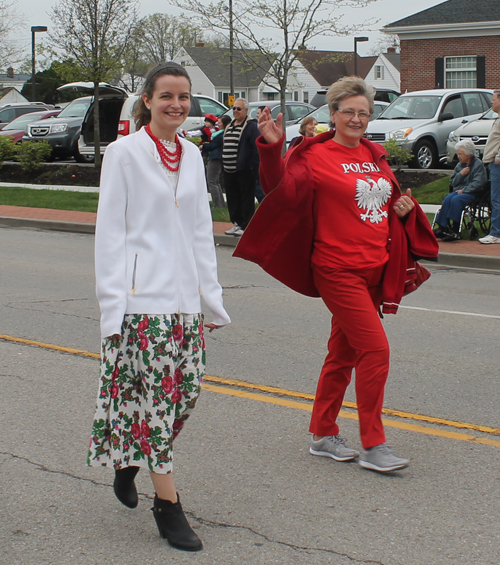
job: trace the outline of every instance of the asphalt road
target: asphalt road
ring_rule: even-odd
[[[197,410],[176,442],[175,471],[181,499],[206,547],[196,556],[171,549],[158,537],[151,513],[152,490],[146,474],[139,474],[140,506],[132,512],[119,504],[112,495],[112,471],[84,467],[98,379],[98,360],[20,342],[26,340],[96,353],[99,349],[98,309],[93,290],[92,236],[0,228],[0,334],[11,339],[1,339],[0,452],[1,484],[0,563],[7,565],[74,565],[196,563],[203,565],[332,564],[373,563],[387,565],[499,565],[499,457],[500,453],[498,372],[500,364],[500,274],[433,267],[433,276],[418,292],[406,298],[397,316],[387,316],[384,321],[392,348],[391,372],[386,395],[388,437],[399,455],[412,458],[410,469],[387,477],[361,469],[357,464],[339,463],[308,455],[310,401],[325,352],[330,317],[320,300],[304,298],[284,288],[253,265],[230,257],[231,249],[218,248],[220,278],[233,324],[208,336],[208,375],[223,379],[221,383],[209,378]],[[347,406],[339,423],[351,446],[360,446],[354,410]],[[283,388],[280,394],[267,391],[268,386]],[[232,386],[228,379],[246,381],[240,386]],[[345,400],[355,402],[352,389]]]

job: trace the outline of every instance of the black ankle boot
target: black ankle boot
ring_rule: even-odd
[[[190,526],[184,514],[179,498],[176,503],[169,501],[160,499],[155,495],[153,511],[161,538],[166,538],[169,544],[175,548],[187,551],[200,551],[203,547],[202,542]]]
[[[131,466],[115,471],[114,492],[119,501],[126,506],[130,508],[136,508],[138,504],[138,495],[134,480],[140,468],[136,466]]]

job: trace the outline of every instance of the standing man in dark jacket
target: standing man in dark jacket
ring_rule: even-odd
[[[241,98],[236,100],[233,109],[234,121],[225,129],[222,157],[226,196],[230,220],[235,225],[224,233],[230,235],[241,236],[253,216],[255,209],[254,195],[256,179],[258,174],[259,159],[256,142],[259,132],[256,121],[248,117],[248,102]]]

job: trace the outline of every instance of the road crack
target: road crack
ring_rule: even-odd
[[[272,538],[248,526],[233,524],[210,520],[198,516],[193,512],[185,510],[185,513],[202,525],[214,528],[229,529],[239,530],[248,532],[262,539],[271,544],[279,545],[293,550],[299,552],[304,552],[308,553],[317,552],[335,556],[347,559],[353,563],[372,565],[385,565],[383,562],[376,560],[356,558],[346,553],[327,548],[303,546]],[[80,481],[86,482],[101,487],[112,488],[112,484],[106,483],[83,477],[64,471],[49,468],[43,464],[33,461],[26,457],[15,454],[10,452],[0,451],[0,454],[29,464],[41,471],[52,474],[65,476]],[[148,494],[142,493],[138,493],[142,498],[152,502],[155,498]]]

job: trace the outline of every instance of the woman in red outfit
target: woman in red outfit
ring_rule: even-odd
[[[310,428],[312,435],[310,453],[330,457],[338,461],[348,461],[358,458],[363,467],[382,472],[394,471],[408,466],[409,461],[396,456],[387,444],[381,419],[384,391],[389,369],[389,344],[379,316],[380,305],[396,310],[404,289],[387,289],[384,274],[390,270],[390,287],[396,279],[393,274],[402,271],[402,287],[411,270],[405,262],[407,257],[414,267],[407,244],[417,232],[422,216],[408,190],[402,195],[380,147],[362,138],[372,114],[374,90],[358,77],[344,77],[329,88],[327,98],[334,130],[298,144],[281,161],[278,148],[283,144],[282,117],[274,122],[267,107],[258,122],[262,136],[257,142],[261,156],[261,178],[270,210],[273,205],[273,192],[281,191],[281,207],[286,208],[289,202],[303,199],[303,205],[289,205],[290,215],[297,209],[300,215],[310,205],[310,217],[304,217],[301,236],[310,229],[312,245],[310,258],[312,273],[310,286],[319,294],[332,314],[332,327],[326,359],[319,379]],[[339,433],[337,418],[353,369],[356,369],[356,392],[363,449],[361,453],[348,447]],[[254,221],[256,229],[244,235],[235,255],[262,263],[253,251],[261,244],[251,240],[253,233],[257,238],[259,215]],[[425,248],[429,256],[437,256],[437,246],[424,217],[421,229],[425,243],[419,248]],[[299,291],[313,295],[313,291],[304,291],[305,284],[288,285]],[[398,298],[387,301],[383,295],[394,290]],[[398,241],[389,252],[390,235]],[[414,238],[418,246],[423,237],[417,234]],[[283,195],[290,201],[283,205]]]

